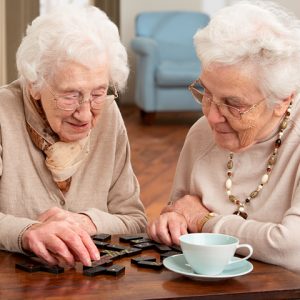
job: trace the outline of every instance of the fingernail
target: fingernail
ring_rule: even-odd
[[[85,259],[85,265],[88,266],[92,266],[92,263],[90,259]]]
[[[96,252],[95,255],[96,260],[99,260],[100,258],[100,253],[98,252]]]

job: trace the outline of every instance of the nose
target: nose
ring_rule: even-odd
[[[221,112],[218,106],[212,101],[210,105],[209,109],[206,114],[206,118],[208,119],[209,123],[221,123],[226,121],[226,119]]]
[[[89,101],[83,101],[80,106],[74,111],[73,116],[78,120],[82,122],[89,122],[91,119],[92,114],[91,109],[91,102]]]

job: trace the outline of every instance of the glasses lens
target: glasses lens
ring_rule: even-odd
[[[204,95],[204,89],[202,85],[200,85],[197,81],[195,82],[191,85],[190,84],[189,89],[196,101],[202,103],[203,93]]]
[[[76,109],[80,100],[78,96],[79,95],[69,95],[71,96],[57,97],[56,99],[57,107],[64,110],[72,110]]]
[[[109,105],[113,103],[115,99],[115,95],[107,95],[104,99],[103,96],[100,100],[100,98],[93,99],[91,102],[91,105],[93,109],[100,109],[105,105]]]
[[[56,99],[57,107],[60,109],[68,111],[73,111],[86,101],[83,101],[83,98],[77,95],[76,97],[57,97]],[[106,106],[107,105],[111,104],[115,99],[115,95],[107,95],[105,96],[94,96],[89,100],[93,109],[101,109],[105,103]]]
[[[226,107],[228,112],[235,118],[241,119],[239,118],[241,118],[241,114],[239,110],[237,108],[230,106],[228,106]]]

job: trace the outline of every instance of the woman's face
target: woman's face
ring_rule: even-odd
[[[59,137],[61,141],[68,142],[77,141],[87,136],[92,128],[94,127],[100,115],[101,110],[91,108],[91,104],[88,100],[93,95],[106,94],[109,84],[109,79],[108,68],[106,63],[90,68],[75,62],[66,62],[61,68],[57,70],[51,80],[47,81],[42,89],[39,93],[34,95],[31,93],[36,100],[41,101],[46,117],[52,129]],[[58,97],[67,97],[71,95],[84,95],[84,102],[76,109],[73,111],[66,111],[57,107],[56,99],[58,94]]]
[[[282,115],[284,114],[284,110],[281,110],[279,115],[274,107],[267,106],[267,99],[259,90],[256,79],[255,70],[238,68],[237,66],[223,66],[215,64],[205,69],[200,77],[200,80],[205,89],[205,97],[212,99],[211,105],[205,105],[205,98],[203,98],[203,112],[207,119],[212,129],[216,143],[221,147],[229,150],[235,152],[241,151],[267,136],[278,124]],[[228,109],[221,109],[214,103],[230,105],[244,112],[256,104],[256,106],[246,113],[240,119],[233,116]]]

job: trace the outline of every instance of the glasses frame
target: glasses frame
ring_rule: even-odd
[[[91,109],[96,110],[100,110],[104,104],[110,104],[114,102],[119,96],[115,86],[113,88],[113,94],[111,95],[106,95],[105,100],[104,99],[102,104],[101,102],[101,107],[97,108],[93,107],[93,100],[91,100],[92,95],[90,94],[88,100],[84,100],[84,96],[82,95],[81,99],[78,102],[76,107],[74,108],[67,109],[59,106],[58,101],[59,95],[58,95],[53,91],[51,87],[45,79],[43,77],[43,82],[44,82],[46,87],[52,96],[53,96],[53,100],[54,100],[56,104],[56,108],[57,108],[64,111],[74,111],[80,107],[84,102],[90,102]],[[108,91],[110,89],[109,87]]]
[[[234,117],[240,120],[241,120],[244,115],[250,112],[254,109],[265,100],[266,100],[266,97],[265,97],[256,103],[251,106],[250,108],[245,111],[241,111],[241,110],[233,106],[223,103],[218,103],[214,101],[212,97],[204,96],[206,95],[195,87],[196,84],[202,85],[203,84],[199,83],[199,79],[197,79],[191,83],[188,87],[188,88],[192,95],[195,101],[203,105],[203,98],[206,97],[208,98],[209,105],[210,107],[213,102],[218,108],[219,109],[223,107],[225,107],[232,110],[237,112],[238,114],[239,115],[235,115],[231,113],[230,114]]]

